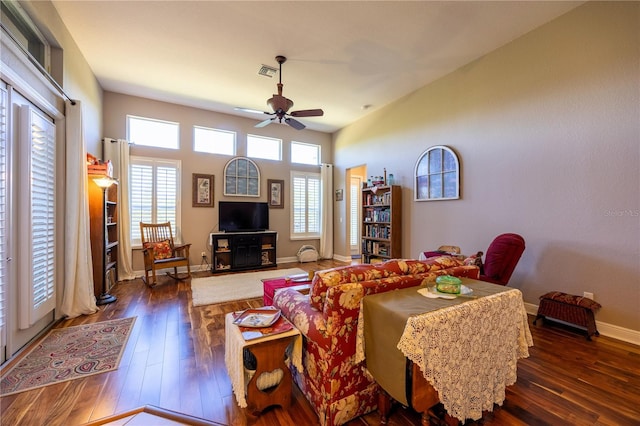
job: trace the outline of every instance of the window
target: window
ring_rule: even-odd
[[[247,196],[260,197],[260,173],[256,164],[250,159],[243,157],[239,157],[231,160],[227,163],[224,169],[224,195],[229,196]]]
[[[291,162],[293,163],[313,165],[320,165],[320,145],[310,144],[292,141],[291,146]]]
[[[320,175],[316,173],[308,173],[292,172],[291,179],[291,197],[292,201],[291,206],[292,212],[291,237],[295,239],[316,238],[320,238],[320,190],[321,188]]]
[[[253,135],[248,134],[247,137],[247,157],[257,158],[280,161],[282,160],[282,139],[271,138]]]
[[[17,1],[2,1],[0,7],[0,17],[2,23],[21,46],[46,70],[50,73],[50,57],[51,51],[49,43],[22,7]]]
[[[152,119],[127,115],[127,139],[137,145],[161,148],[175,149],[179,149],[179,123]]]
[[[444,146],[434,146],[425,151],[418,160],[415,169],[415,201],[422,201],[459,199],[459,164],[457,156],[453,150]]]
[[[236,134],[235,132],[216,129],[197,126],[194,126],[193,140],[194,142],[194,151],[214,154],[231,155],[235,155],[236,139]]]
[[[19,234],[28,237],[20,242],[19,279],[21,283],[29,283],[29,291],[20,292],[21,306],[29,309],[21,309],[19,325],[23,329],[28,328],[55,308],[55,260],[56,256],[55,189],[55,166],[56,154],[55,125],[37,109],[28,105],[23,105],[20,112],[21,139],[19,151],[21,176],[19,180],[19,211],[25,212],[20,224]]]
[[[179,215],[180,209],[180,172],[181,164],[179,160],[172,160],[131,156],[130,165],[130,193],[131,215],[131,237],[132,245],[141,245],[139,222],[153,223],[171,222],[175,240],[180,242],[180,219]]]

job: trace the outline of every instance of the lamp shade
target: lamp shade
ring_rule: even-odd
[[[93,180],[99,187],[103,188],[107,188],[109,187],[116,182],[116,181],[117,180],[107,176],[99,176],[101,177],[97,177],[93,178]]]

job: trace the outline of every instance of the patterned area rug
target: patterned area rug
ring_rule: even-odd
[[[26,357],[2,376],[0,387],[0,395],[4,396],[56,383],[67,381],[117,369],[123,352],[135,321],[135,317],[127,318],[51,330],[42,341],[26,355]]]

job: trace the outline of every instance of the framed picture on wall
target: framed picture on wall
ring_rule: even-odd
[[[284,180],[280,180],[268,179],[268,189],[269,199],[268,204],[270,208],[284,208]]]
[[[192,193],[192,207],[214,207],[214,175],[202,174],[192,174],[192,184],[193,188]]]

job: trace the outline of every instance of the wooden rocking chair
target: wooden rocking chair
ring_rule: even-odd
[[[167,272],[167,275],[176,280],[182,281],[190,277],[189,251],[191,244],[184,244],[176,246],[174,243],[171,226],[170,222],[157,224],[145,223],[140,222],[141,240],[142,240],[145,276],[144,280],[147,285],[151,287],[157,285],[156,270],[170,268],[175,269],[173,274]],[[187,274],[182,276],[178,275],[177,267],[187,266]],[[151,281],[149,277],[150,270],[152,277]]]

